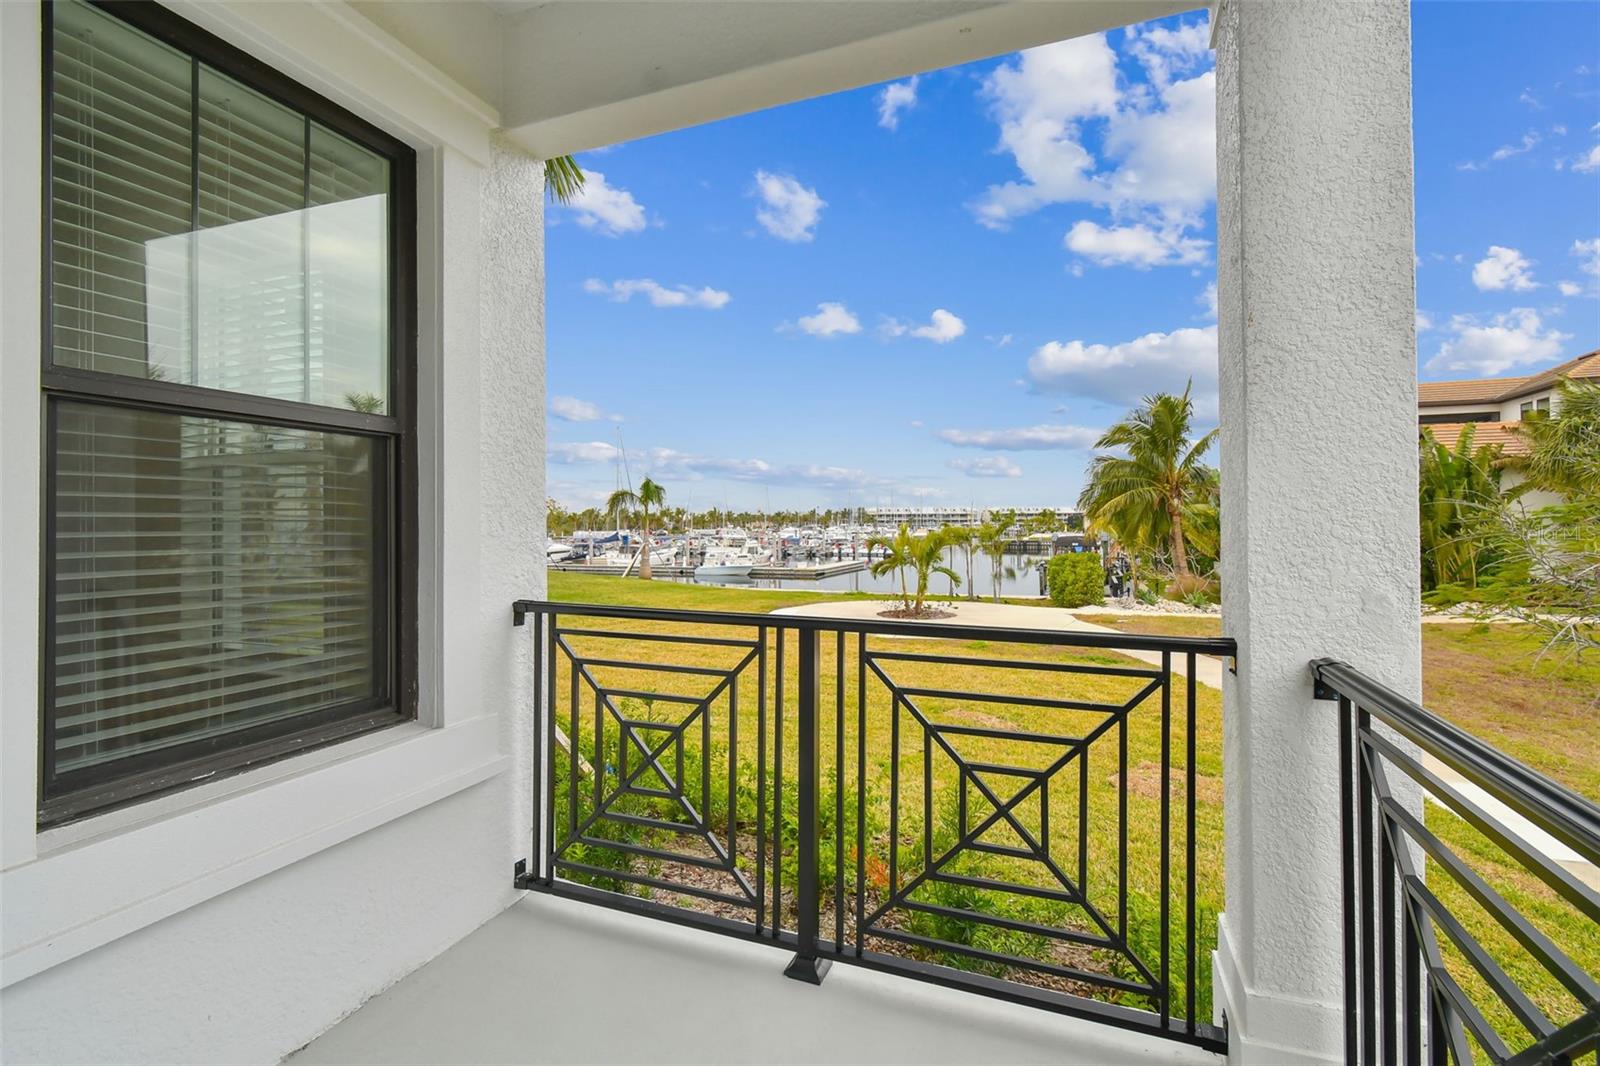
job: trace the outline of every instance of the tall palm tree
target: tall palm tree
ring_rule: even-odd
[[[991,566],[993,602],[1000,602],[1005,553],[1010,543],[1011,528],[1015,523],[1015,510],[990,512],[989,519],[981,524],[976,533],[977,549],[988,558]]]
[[[1110,427],[1095,444],[1096,449],[1119,449],[1125,454],[1097,456],[1090,465],[1088,481],[1078,500],[1090,524],[1109,530],[1120,530],[1124,547],[1153,547],[1165,540],[1170,549],[1175,579],[1181,582],[1191,577],[1183,524],[1189,508],[1210,498],[1210,489],[1218,473],[1201,459],[1217,437],[1215,429],[1191,444],[1193,413],[1190,384],[1181,396],[1163,393],[1145,399],[1143,406],[1130,412],[1127,418]]]
[[[1453,450],[1438,442],[1432,430],[1424,429],[1419,440],[1419,517],[1422,582],[1430,590],[1444,584],[1475,586],[1484,564],[1482,539],[1476,535],[1477,524],[1500,499],[1500,448],[1494,445],[1474,446],[1475,424],[1465,424]]]
[[[648,581],[651,577],[650,549],[651,545],[651,511],[653,507],[659,510],[665,503],[665,489],[647,476],[640,484],[637,493],[627,489],[617,489],[608,499],[607,509],[609,514],[620,515],[636,508],[641,512],[641,539],[639,577]]]

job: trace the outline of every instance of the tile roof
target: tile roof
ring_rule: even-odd
[[[1561,377],[1582,378],[1600,378],[1600,348],[1533,375],[1516,377],[1475,379],[1419,383],[1419,406],[1477,403],[1498,403],[1550,387]]]
[[[1436,424],[1419,427],[1422,431],[1431,431],[1435,439],[1446,448],[1453,449],[1466,425],[1472,425],[1474,429],[1474,447],[1492,444],[1501,445],[1502,454],[1509,456],[1524,455],[1529,453],[1527,442],[1518,431],[1519,422],[1476,422],[1472,423],[1452,423]]]

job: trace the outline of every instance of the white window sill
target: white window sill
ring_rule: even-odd
[[[486,716],[435,729],[410,723],[191,790],[41,834],[38,857],[0,874],[0,897],[6,901],[0,923],[0,987],[5,987],[496,775],[508,764],[499,750],[499,718]]]

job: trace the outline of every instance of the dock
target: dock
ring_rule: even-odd
[[[867,563],[861,559],[847,560],[799,566],[765,566],[752,568],[750,575],[751,580],[787,579],[792,580],[816,580],[839,575],[866,571]],[[622,576],[629,567],[620,564],[614,565],[579,563],[554,563],[549,566],[555,570],[604,576]],[[651,565],[652,576],[669,577],[693,577],[696,567],[692,565]]]

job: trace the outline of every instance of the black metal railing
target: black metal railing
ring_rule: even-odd
[[[1320,659],[1311,665],[1318,697],[1339,702],[1346,1029],[1346,1059],[1351,1063],[1519,1063],[1570,1062],[1600,1051],[1600,986],[1593,971],[1600,954],[1600,891],[1593,875],[1600,858],[1600,807],[1343,664]],[[1575,861],[1556,858],[1550,840],[1579,857]],[[1587,953],[1588,969],[1571,956]]]
[[[816,983],[833,961],[870,967],[1222,1049],[1224,1033],[1210,1023],[1208,962],[1221,895],[1220,700],[1214,689],[1197,690],[1196,673],[1235,653],[1232,640],[1000,629],[965,625],[668,610],[518,601],[513,620],[531,625],[540,700],[532,862],[519,864],[518,885],[794,950],[787,974]]]

